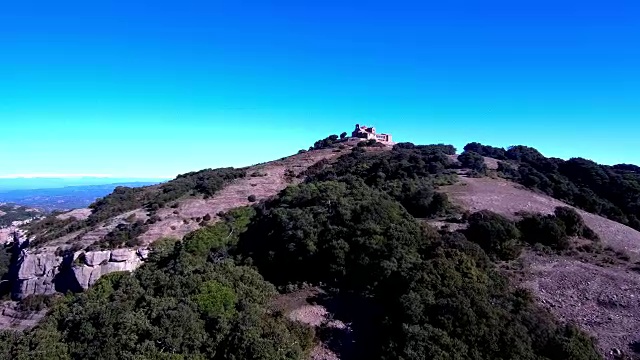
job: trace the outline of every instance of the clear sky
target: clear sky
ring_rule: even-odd
[[[131,177],[169,176],[209,167],[242,166],[286,156],[329,134],[352,130],[354,123],[370,124],[393,135],[395,140],[419,143],[452,143],[460,148],[472,140],[498,146],[522,144],[536,147],[549,156],[581,156],[605,163],[640,162],[640,4],[637,0],[577,1],[548,0],[406,1],[188,1],[42,1],[23,0],[0,2],[0,175],[44,173],[65,174],[107,174]]]

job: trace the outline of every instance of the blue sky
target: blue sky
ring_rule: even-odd
[[[536,147],[549,156],[581,156],[605,163],[640,163],[640,6],[637,1],[445,1],[432,4],[422,1],[178,1],[21,1],[0,3],[0,174],[109,174],[122,177],[168,176],[209,167],[242,166],[286,156],[329,134],[350,131],[355,123],[371,124],[394,135],[395,140],[419,143],[452,143],[460,148],[472,140],[498,146],[522,144]]]

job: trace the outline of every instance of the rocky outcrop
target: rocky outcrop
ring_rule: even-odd
[[[116,249],[109,251],[100,251],[81,252],[59,256],[50,252],[32,253],[27,250],[23,250],[18,258],[16,276],[13,294],[14,298],[20,299],[33,294],[49,295],[57,292],[76,291],[81,291],[93,285],[101,276],[118,271],[133,271],[141,265],[148,254],[148,249]]]
[[[91,252],[84,253],[84,260],[85,264],[92,267],[100,265],[109,261],[111,257],[111,251],[95,251]],[[82,254],[80,252],[78,256]],[[77,259],[77,256],[73,256],[76,257]]]
[[[91,251],[85,254],[85,259],[84,264],[73,266],[72,270],[74,274],[74,278],[82,289],[86,289],[93,285],[101,276],[114,272],[123,271],[132,271],[139,267],[143,261],[139,255],[137,250],[133,249],[117,249],[110,251],[101,251],[97,258],[102,259],[106,259],[98,263],[86,261],[88,259],[87,255],[95,258]]]
[[[63,257],[57,256],[51,253],[35,254],[31,254],[24,250],[19,258],[18,265],[17,279],[14,293],[18,299],[33,294],[38,294],[49,295],[56,292],[54,280],[58,275],[60,271],[60,266],[63,262]]]

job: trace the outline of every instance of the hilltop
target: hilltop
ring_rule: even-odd
[[[364,140],[332,135],[315,143],[310,149],[282,159],[245,168],[208,169],[181,175],[167,183],[137,188],[119,187],[87,208],[50,216],[25,226],[26,236],[10,250],[21,249],[4,278],[10,281],[15,302],[7,304],[6,314],[31,314],[5,321],[26,329],[42,318],[41,324],[19,336],[4,333],[0,338],[7,359],[16,354],[65,354],[61,358],[120,358],[124,356],[151,358],[344,358],[468,358],[585,359],[635,357],[640,337],[640,317],[638,259],[640,252],[640,169],[632,165],[603,166],[580,158],[565,160],[547,158],[534,149],[522,146],[502,149],[471,142],[460,154],[450,145],[419,145],[376,141],[375,129],[364,127]],[[68,291],[78,294],[59,299],[56,293]]]

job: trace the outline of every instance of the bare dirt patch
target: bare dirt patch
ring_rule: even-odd
[[[343,344],[348,343],[351,336],[351,328],[344,322],[335,318],[335,314],[330,311],[326,306],[320,304],[316,301],[325,294],[320,288],[313,287],[286,294],[278,295],[271,304],[274,309],[283,313],[291,320],[305,324],[315,329],[318,338],[318,342],[311,352],[310,359],[315,360],[339,360],[341,357],[341,351],[345,350]],[[346,352],[344,358],[347,358]]]
[[[571,258],[556,256],[542,256],[528,253],[523,256],[525,272],[525,280],[522,285],[532,290],[537,296],[540,303],[562,320],[577,323],[580,327],[596,337],[602,354],[611,359],[622,353],[628,356],[634,356],[632,346],[640,341],[640,278],[637,273],[620,267],[605,268],[581,262]]]
[[[545,195],[533,192],[519,185],[503,179],[458,177],[461,181],[454,185],[442,187],[441,190],[448,194],[454,203],[471,211],[488,210],[514,218],[515,213],[521,211],[548,214],[552,213],[557,206],[570,206],[565,203]],[[587,223],[601,238],[605,244],[619,250],[640,254],[640,232],[611,220],[577,209]]]
[[[87,219],[92,212],[92,210],[88,208],[83,208],[81,209],[75,209],[65,213],[59,215],[55,218],[62,220],[65,220],[71,218],[75,218],[78,220],[83,220]]]

